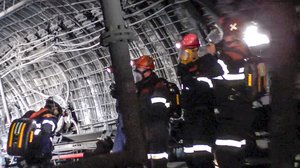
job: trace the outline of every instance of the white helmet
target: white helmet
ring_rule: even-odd
[[[53,102],[54,101],[62,107],[60,108],[66,109],[67,108],[67,104],[65,100],[60,96],[56,95],[52,96],[52,98]],[[49,98],[51,98],[50,96]]]
[[[58,107],[62,109],[60,110],[62,110],[67,108],[67,104],[65,100],[60,96],[56,95],[48,97],[46,101],[46,105],[44,106],[60,106]]]

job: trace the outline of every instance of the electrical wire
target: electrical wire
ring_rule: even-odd
[[[77,51],[88,50],[96,47],[100,45],[100,42],[96,43],[96,44],[89,47],[80,48],[65,50],[61,50],[55,52],[59,53],[72,52]]]
[[[142,22],[151,18],[155,15],[159,13],[169,7],[173,5],[183,3],[188,1],[190,0],[181,0],[183,1],[178,1],[171,4],[169,4],[158,10],[152,14],[146,17],[145,17],[142,19],[138,21],[134,22],[130,24],[129,25],[129,26],[133,26],[137,24]]]

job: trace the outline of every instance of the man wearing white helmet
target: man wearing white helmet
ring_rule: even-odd
[[[40,167],[50,167],[50,161],[52,157],[52,152],[53,148],[52,139],[55,132],[57,128],[57,124],[59,116],[63,113],[63,108],[65,108],[66,104],[64,100],[64,99],[59,96],[52,96],[54,97],[49,97],[46,101],[45,106],[38,111],[33,113],[29,114],[26,116],[35,121],[37,127],[35,131],[35,138],[31,151],[25,158],[26,161],[29,166]]]

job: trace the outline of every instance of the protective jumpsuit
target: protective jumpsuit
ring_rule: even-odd
[[[232,40],[228,41],[222,41],[217,47],[220,54],[218,62],[222,67],[224,72],[224,75],[214,78],[218,108],[220,113],[217,118],[219,123],[218,132],[216,143],[216,156],[218,163],[221,168],[242,167],[247,161],[246,157],[258,157],[266,155],[267,141],[266,136],[268,135],[267,130],[269,108],[269,98],[267,94],[267,77],[266,66],[261,58],[253,56],[246,44],[236,38]],[[236,25],[235,29],[240,29],[237,23],[227,24],[230,25]]]
[[[169,132],[168,133],[169,125],[169,110],[168,110],[170,103],[170,94],[168,86],[168,82],[164,79],[158,77],[155,73],[151,72],[151,75],[147,77],[136,83],[138,93],[138,97],[142,118],[145,136],[147,144],[148,157],[149,161],[148,166],[154,168],[166,168],[168,156],[167,152],[168,148]]]
[[[192,62],[185,64],[180,63],[178,66],[178,76],[181,77],[182,87],[182,107],[184,111],[184,152],[186,155],[186,162],[190,168],[214,168],[212,149],[215,141],[216,121],[214,113],[214,106],[215,102],[214,97],[213,85],[210,79],[213,77],[223,74],[221,67],[217,63],[215,57],[209,54],[205,55]]]
[[[40,110],[36,112],[31,114],[29,118],[33,120],[35,120],[34,121],[36,125],[36,129],[34,133],[34,139],[33,143],[30,148],[31,151],[29,155],[25,156],[25,159],[28,165],[34,167],[51,167],[50,165],[50,161],[52,157],[53,146],[52,141],[53,136],[55,131],[57,122],[57,118],[53,113],[53,112],[46,108],[41,108]]]

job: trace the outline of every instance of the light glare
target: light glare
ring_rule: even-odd
[[[250,47],[256,46],[264,44],[269,44],[270,42],[270,41],[269,37],[265,34],[259,33],[258,31],[258,27],[254,25],[250,25],[252,26],[248,26],[245,31],[244,34],[243,40],[244,40],[246,44]]]
[[[178,41],[175,45],[176,48],[179,49],[181,48],[181,43],[179,42]]]

